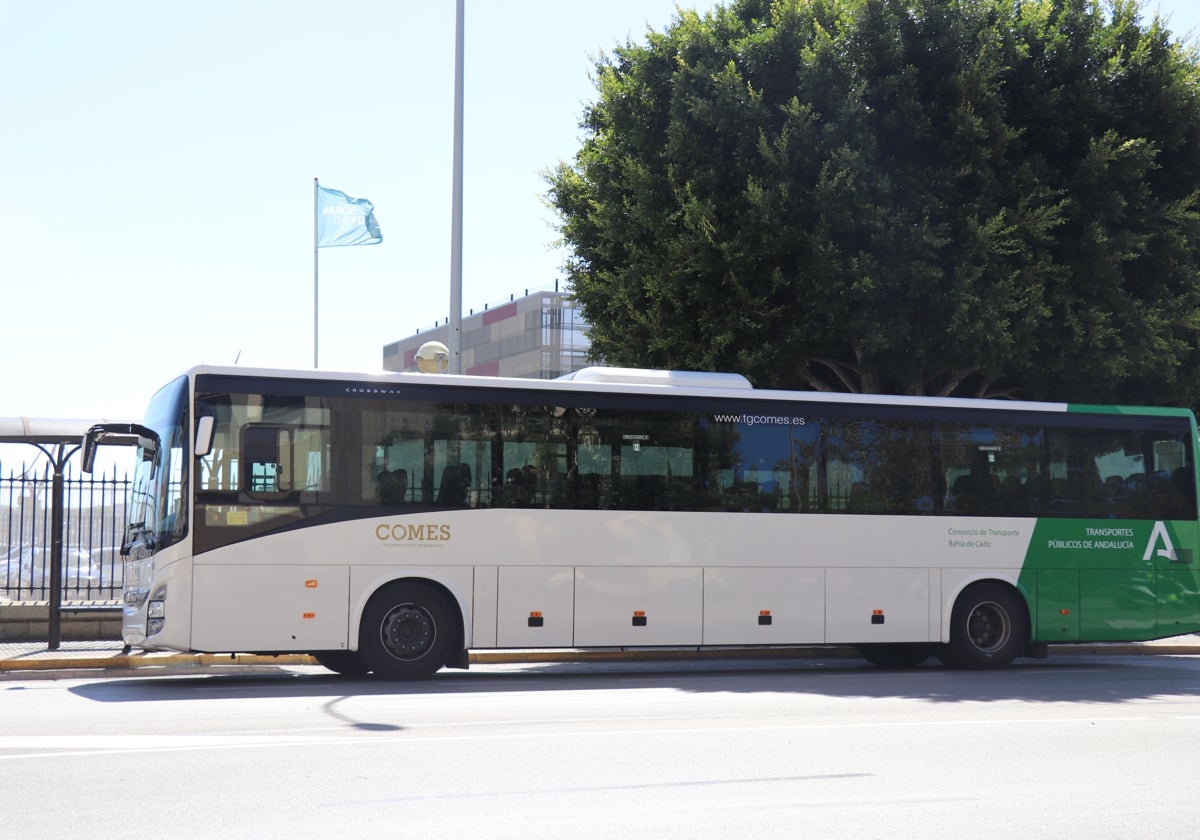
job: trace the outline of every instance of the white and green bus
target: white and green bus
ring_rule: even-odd
[[[85,460],[111,435],[139,435],[138,463],[124,546],[124,640],[148,650],[267,653],[306,652],[334,671],[393,679],[425,677],[444,667],[466,667],[470,649],[709,647],[849,644],[876,664],[913,665],[932,656],[961,667],[997,667],[1060,642],[1147,640],[1200,631],[1195,417],[1188,410],[755,390],[736,375],[592,368],[553,382],[421,374],[362,374],[196,367],[154,396],[142,425],[96,426],[85,441]]]

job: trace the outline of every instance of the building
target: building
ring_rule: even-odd
[[[590,345],[585,333],[586,328],[578,304],[569,294],[556,291],[540,291],[497,305],[493,304],[463,317],[461,343],[462,373],[471,375],[550,379],[572,372],[586,366],[586,355]],[[418,349],[427,341],[439,341],[448,346],[449,324],[442,322],[429,329],[383,346],[383,369],[391,371],[417,371],[415,359]]]

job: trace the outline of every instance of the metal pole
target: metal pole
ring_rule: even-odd
[[[64,484],[65,444],[59,444],[56,456],[51,456],[53,467],[51,513],[51,541],[48,646],[48,650],[58,650],[61,645],[63,554]]]
[[[318,238],[318,179],[314,177],[314,255],[313,330],[313,365],[315,370],[318,366],[318,255],[319,251]]]
[[[463,100],[464,78],[464,0],[457,0],[456,5],[453,160],[450,301],[450,319],[448,340],[449,360],[449,373],[456,374],[462,373],[461,354],[462,222],[463,202]]]

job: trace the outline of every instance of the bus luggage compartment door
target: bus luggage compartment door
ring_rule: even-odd
[[[704,582],[704,645],[821,644],[825,639],[825,570],[820,568],[706,568]]]
[[[936,641],[940,636],[940,613],[936,599],[931,598],[931,592],[940,592],[938,571],[924,568],[829,568],[827,574],[826,642],[836,644],[913,642]]]
[[[570,647],[573,643],[573,594],[574,580],[573,567],[517,566],[499,568],[497,603],[497,646],[511,648]]]
[[[237,565],[195,565],[194,570],[192,648],[201,651],[226,652],[339,650],[347,648],[348,626],[346,610],[349,586],[349,569],[343,566]]]
[[[670,567],[575,567],[575,646],[655,646],[698,645],[702,643],[702,569]]]

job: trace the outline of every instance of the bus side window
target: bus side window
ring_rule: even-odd
[[[379,502],[386,505],[400,504],[405,502],[408,488],[408,471],[402,468],[398,468],[394,470],[384,470],[379,473],[376,480],[377,481]]]
[[[243,484],[249,491],[257,493],[276,493],[281,491],[283,480],[280,447],[280,437],[285,431],[273,426],[248,426],[243,433],[244,478]]]
[[[288,476],[289,490],[301,490],[303,500],[315,501],[319,495],[330,493],[329,448],[329,429],[321,426],[302,426],[281,431],[280,442],[285,465],[284,473]]]
[[[1161,499],[1165,515],[1173,519],[1195,519],[1197,514],[1195,477],[1191,462],[1189,449],[1182,440],[1152,440],[1153,467],[1155,474],[1164,476],[1160,486],[1162,494],[1165,498]]]

